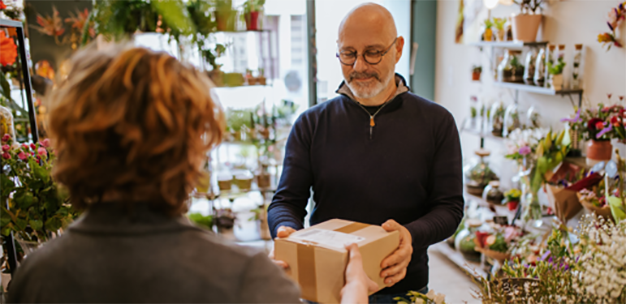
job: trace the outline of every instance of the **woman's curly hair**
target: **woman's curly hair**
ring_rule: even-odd
[[[224,121],[222,108],[212,99],[210,92],[212,84],[206,75],[163,52],[156,52],[143,48],[118,46],[105,52],[89,48],[73,56],[70,73],[51,94],[48,101],[51,107],[48,125],[52,142],[58,156],[53,173],[55,179],[68,188],[73,206],[83,210],[92,203],[111,200],[124,202],[149,201],[158,205],[160,210],[170,215],[185,213],[188,207],[185,202],[193,189],[208,151],[220,142],[223,135]]]

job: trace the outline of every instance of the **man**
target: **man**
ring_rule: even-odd
[[[392,302],[393,297],[405,295],[408,290],[427,292],[428,276],[427,247],[453,234],[463,216],[462,175],[462,160],[458,132],[453,118],[449,112],[439,105],[410,93],[403,78],[394,72],[395,66],[401,57],[404,38],[398,36],[391,14],[383,7],[370,3],[356,7],[343,20],[339,29],[337,56],[345,79],[337,91],[342,95],[312,108],[301,115],[295,123],[288,140],[283,172],[278,189],[269,208],[269,223],[273,236],[284,237],[303,226],[307,201],[312,187],[315,206],[310,221],[312,225],[334,218],[338,218],[380,225],[388,231],[399,230],[400,244],[397,250],[381,262],[382,272],[387,287],[369,298],[371,302]]]

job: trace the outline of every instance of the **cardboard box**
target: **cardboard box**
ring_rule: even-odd
[[[385,288],[384,279],[380,277],[382,260],[396,250],[399,244],[399,231],[387,232],[380,226],[371,225],[344,220],[333,219],[294,233],[287,238],[275,239],[275,259],[286,261],[289,265],[287,272],[288,276],[301,286],[301,298],[320,303],[337,303],[341,301],[340,292],[345,283],[344,273],[349,259],[348,252],[343,246],[347,243],[356,243],[359,247],[363,260],[364,269],[370,279],[378,283],[379,289]]]

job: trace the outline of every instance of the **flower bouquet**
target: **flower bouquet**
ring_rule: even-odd
[[[599,185],[592,190],[584,189],[577,193],[578,198],[583,207],[589,211],[605,218],[608,219],[612,218],[611,214],[611,210],[610,206],[606,203],[606,197],[604,194],[604,181],[601,181]]]
[[[603,46],[607,48],[607,51],[611,49],[611,46],[622,47],[617,36],[617,30],[621,24],[626,18],[626,2],[624,2],[619,4],[616,8],[611,9],[608,14],[607,24],[611,32],[606,32],[599,34],[597,40],[604,45]]]
[[[512,227],[507,227],[504,229],[497,229],[494,233],[482,232],[478,231],[474,240],[476,245],[475,250],[485,255],[485,256],[496,260],[502,264],[506,260],[510,259],[511,255],[509,251],[511,241],[520,234]]]

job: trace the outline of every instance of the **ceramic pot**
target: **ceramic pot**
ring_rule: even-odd
[[[257,11],[253,12],[251,12],[245,15],[246,26],[247,30],[251,31],[252,30],[259,30],[258,22],[259,16],[259,12]]]
[[[588,165],[593,165],[601,161],[607,161],[611,159],[612,155],[612,145],[610,141],[606,140],[598,141],[600,140],[590,140],[587,145],[587,153],[586,160]]]
[[[512,18],[512,26],[513,38],[515,41],[532,42],[536,41],[538,31],[542,18],[542,14],[518,14]]]

